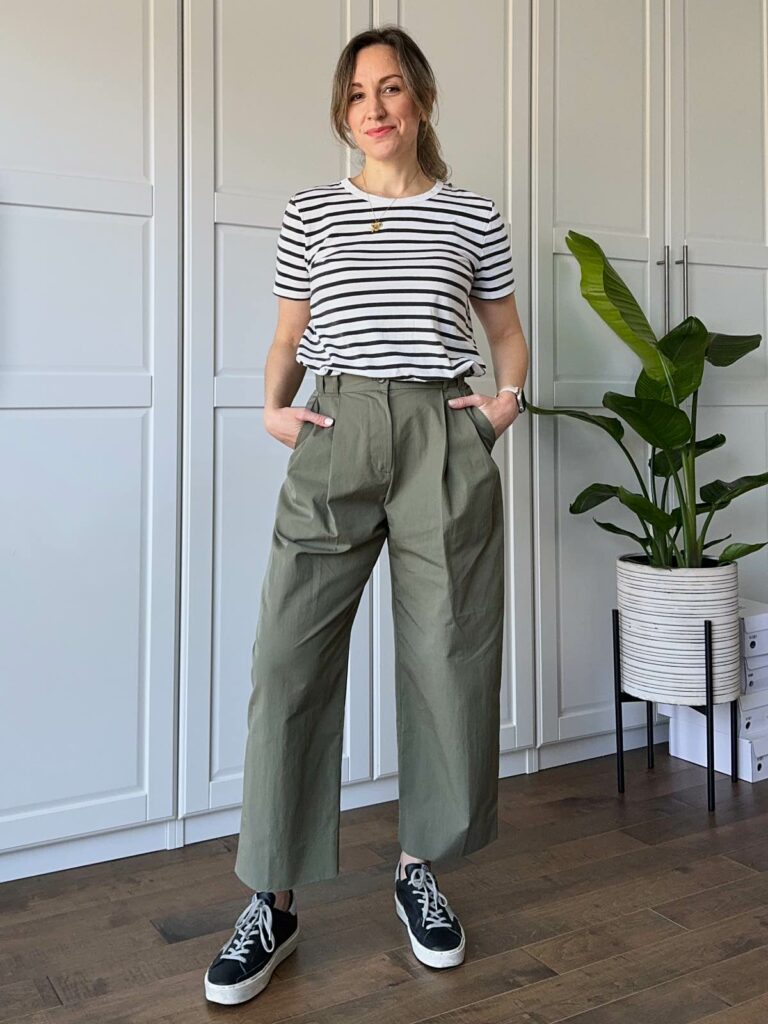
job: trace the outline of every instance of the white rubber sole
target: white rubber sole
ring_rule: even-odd
[[[207,971],[205,977],[205,993],[207,1000],[224,1005],[232,1005],[245,1002],[256,996],[269,984],[272,974],[281,961],[293,952],[297,946],[300,930],[298,925],[296,930],[286,942],[280,947],[259,973],[234,985],[217,985],[209,981]]]
[[[395,906],[398,917],[406,926],[410,942],[414,955],[425,965],[437,968],[446,968],[456,966],[463,962],[465,954],[465,935],[462,927],[462,936],[460,945],[454,949],[445,951],[432,950],[422,945],[413,934],[406,914],[396,894],[395,895]]]

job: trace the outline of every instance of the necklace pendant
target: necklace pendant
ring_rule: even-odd
[[[371,231],[374,232],[381,230],[382,226],[382,222],[380,220],[376,220],[371,223]]]

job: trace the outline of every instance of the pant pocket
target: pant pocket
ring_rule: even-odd
[[[304,420],[301,425],[296,441],[292,450],[292,454],[295,453],[303,442],[311,432],[315,425],[312,421]],[[304,408],[313,411],[317,411],[318,401],[318,395],[315,390],[310,396],[305,404]]]
[[[484,445],[489,453],[491,452],[497,439],[495,429],[493,425],[486,415],[476,406],[469,405],[465,407]]]

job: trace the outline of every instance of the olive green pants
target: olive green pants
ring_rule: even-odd
[[[500,472],[491,454],[496,435],[490,420],[476,408],[453,409],[447,399],[474,393],[463,378],[422,383],[341,374],[315,377],[316,388],[305,407],[335,418],[330,428],[303,422],[280,489],[253,648],[241,828],[234,872],[252,890],[281,890],[338,875],[342,743],[351,627],[361,596],[386,538],[391,578],[394,637],[400,845],[408,854],[433,861],[474,851],[496,839],[504,589],[504,522]]]

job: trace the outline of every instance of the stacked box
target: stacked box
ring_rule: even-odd
[[[738,777],[749,782],[757,782],[768,776],[768,604],[740,597],[739,612],[742,624],[742,693],[738,699]],[[669,717],[669,754],[702,765],[706,765],[706,716],[684,705],[658,704],[658,710]],[[715,771],[731,774],[730,702],[714,706]]]

